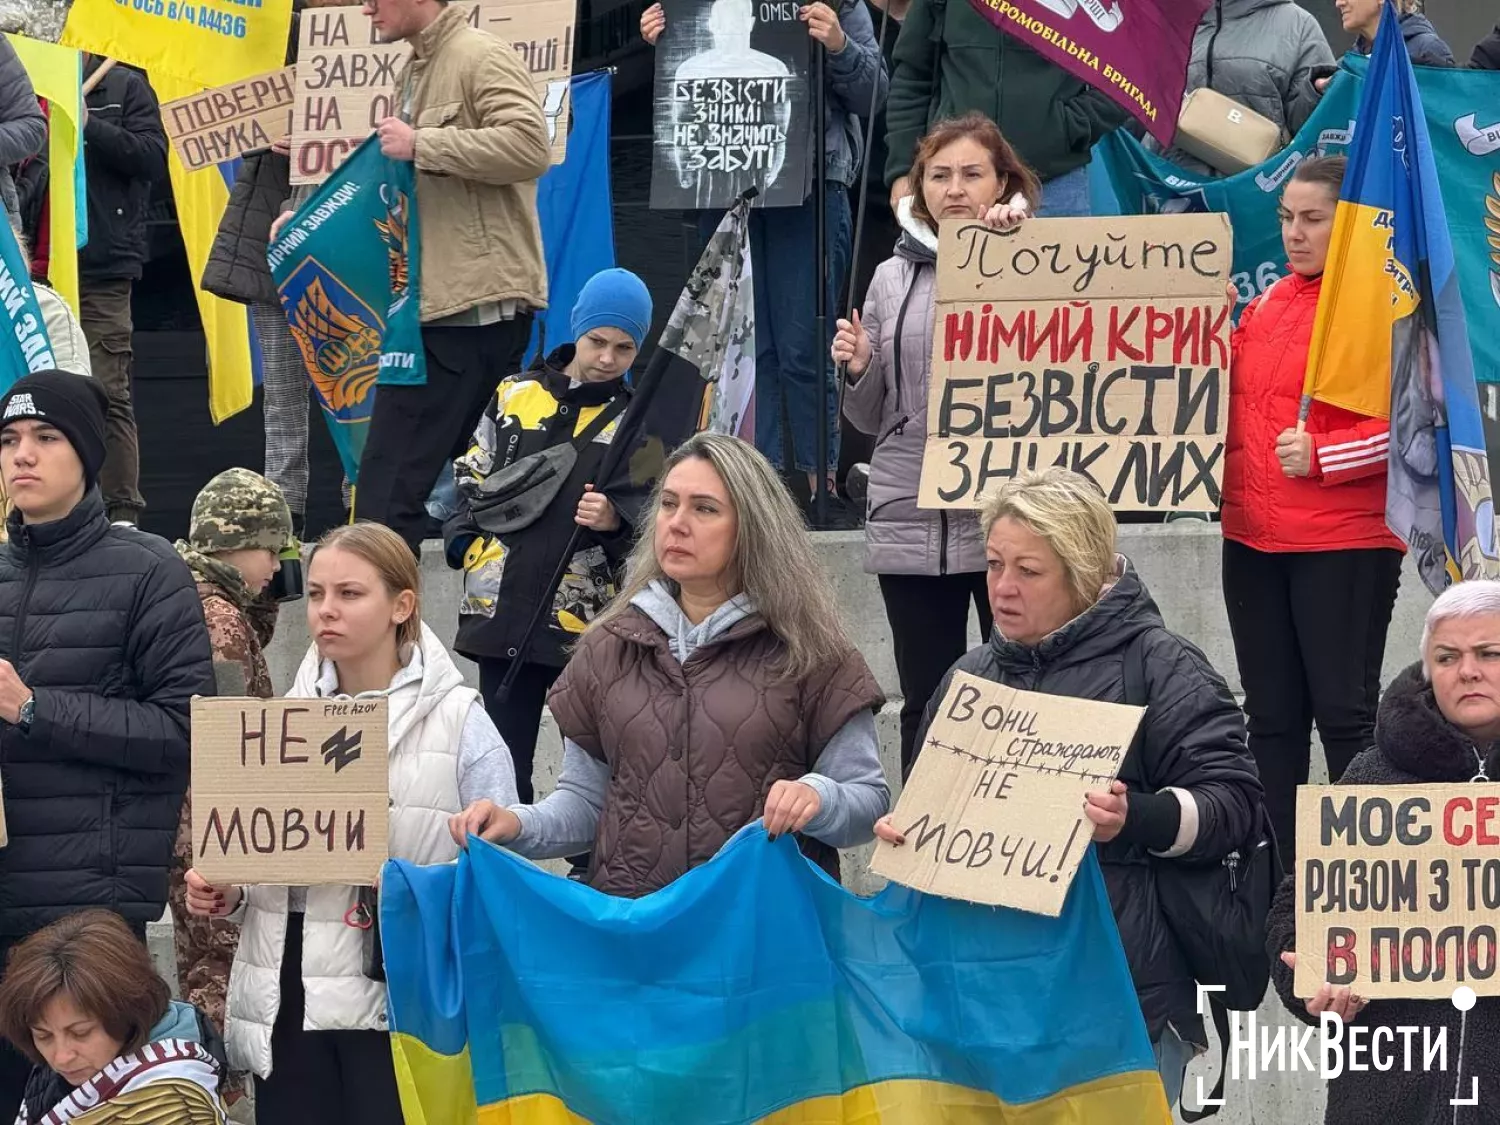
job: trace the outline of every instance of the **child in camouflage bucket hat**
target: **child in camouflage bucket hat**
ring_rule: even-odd
[[[209,632],[221,693],[268,698],[275,694],[264,653],[275,624],[275,603],[260,598],[279,568],[279,553],[294,540],[291,515],[281,489],[267,478],[244,468],[232,468],[215,476],[197,496],[192,509],[188,539],[178,541],[175,548],[193,572]],[[238,938],[237,927],[211,926],[209,919],[190,916],[186,908],[184,875],[192,860],[191,794],[183,807],[170,886],[181,996],[202,1009],[222,1031],[228,977]]]

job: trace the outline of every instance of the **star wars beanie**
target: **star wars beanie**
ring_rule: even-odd
[[[576,300],[571,316],[572,338],[576,341],[593,329],[601,327],[617,328],[630,336],[638,348],[642,345],[651,323],[653,308],[651,296],[643,281],[632,272],[617,267],[596,274],[585,283]]]
[[[92,378],[59,370],[48,370],[30,374],[17,381],[0,400],[0,428],[19,420],[43,420],[64,434],[82,463],[87,487],[94,486],[105,458],[105,424],[108,399],[102,386]]]

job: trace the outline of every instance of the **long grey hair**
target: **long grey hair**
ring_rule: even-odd
[[[591,623],[595,629],[625,612],[634,597],[654,581],[661,581],[676,597],[681,590],[663,571],[655,550],[655,526],[661,507],[663,486],[671,469],[694,457],[708,462],[723,482],[738,521],[728,586],[747,595],[770,629],[784,643],[787,655],[779,673],[794,679],[842,661],[853,646],[841,623],[832,589],[816,557],[809,533],[790,495],[773,467],[753,446],[735,437],[704,432],[689,439],[667,459],[640,527],[623,587],[610,606]]]

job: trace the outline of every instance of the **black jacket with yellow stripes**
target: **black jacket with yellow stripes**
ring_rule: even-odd
[[[618,418],[578,452],[577,468],[539,519],[521,530],[498,537],[482,530],[471,515],[470,500],[488,476],[528,455],[574,440],[611,404],[623,415],[621,397],[632,393],[622,380],[571,386],[565,370],[575,351],[571,344],[558,349],[526,371],[502,380],[473,436],[468,452],[454,464],[460,507],[443,529],[448,565],[465,570],[465,588],[455,649],[471,659],[512,660],[518,657],[518,646],[574,529],[574,516],[585,485],[593,481],[618,427]],[[633,543],[632,515],[641,509],[643,496],[608,494],[621,516],[621,528],[607,535],[584,529],[568,572],[553,599],[553,610],[521,659],[560,667],[585,626],[615,596],[617,572]]]

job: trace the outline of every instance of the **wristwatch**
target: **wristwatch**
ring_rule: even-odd
[[[35,711],[35,697],[33,693],[20,707],[16,726],[24,733],[29,733],[33,722]]]

